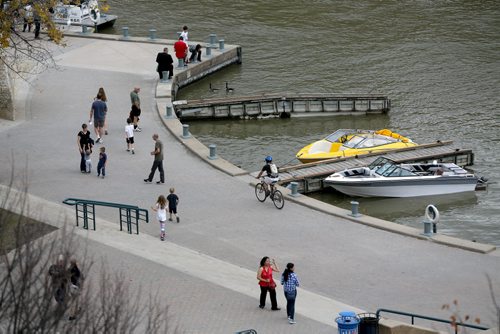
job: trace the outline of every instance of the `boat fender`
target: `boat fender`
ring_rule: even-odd
[[[440,216],[438,209],[433,205],[428,205],[425,210],[425,216],[427,220],[434,224],[438,222],[439,222]]]

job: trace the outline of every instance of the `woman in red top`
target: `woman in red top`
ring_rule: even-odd
[[[280,310],[277,305],[276,294],[275,287],[276,289],[276,284],[273,279],[273,271],[280,272],[273,258],[272,261],[272,266],[269,257],[265,256],[260,262],[260,267],[257,273],[257,278],[259,281],[260,288],[261,290],[259,307],[262,309],[265,307],[265,303],[267,292],[268,290],[269,292],[272,306],[271,310]]]

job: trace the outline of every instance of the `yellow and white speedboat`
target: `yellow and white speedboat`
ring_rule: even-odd
[[[419,145],[410,139],[387,129],[383,129],[375,131],[371,130],[343,129],[339,129],[325,138],[310,144],[301,149],[295,156],[303,163],[313,162],[333,158],[339,158],[370,153],[385,151],[415,146]]]

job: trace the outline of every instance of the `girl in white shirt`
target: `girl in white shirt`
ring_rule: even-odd
[[[165,238],[165,224],[167,217],[167,213],[168,207],[166,199],[163,195],[160,195],[157,200],[157,201],[153,207],[150,208],[157,213],[157,218],[159,222],[160,226],[160,238],[163,242]]]

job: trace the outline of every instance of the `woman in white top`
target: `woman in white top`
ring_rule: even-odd
[[[157,202],[155,204],[151,209],[157,213],[157,218],[159,222],[160,226],[160,238],[163,242],[165,238],[165,224],[167,217],[167,211],[168,207],[166,199],[162,194],[158,198]]]

